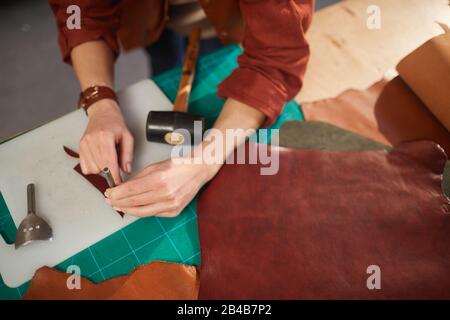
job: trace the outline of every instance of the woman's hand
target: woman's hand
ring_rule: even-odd
[[[235,100],[228,99],[221,113],[214,126],[217,135],[207,135],[199,146],[194,150],[189,159],[177,158],[164,161],[148,166],[131,179],[114,188],[107,189],[105,193],[106,201],[118,211],[141,217],[149,216],[170,217],[176,217],[194,197],[203,185],[215,176],[227,158],[237,146],[244,142],[248,137],[249,129],[256,129],[263,123],[265,116],[259,111]],[[214,144],[216,138],[226,137],[226,131],[236,129],[235,138],[229,145],[225,142]],[[222,157],[216,158],[216,153]],[[200,161],[196,161],[198,156]]]
[[[80,164],[83,174],[97,174],[104,168],[108,166],[117,185],[121,182],[119,167],[119,158],[120,160],[120,167],[127,173],[131,173],[131,164],[133,157],[133,137],[126,125],[124,119],[116,102],[110,99],[102,99],[91,106],[88,110],[89,122],[83,136],[80,141]],[[118,157],[116,145],[119,147],[119,157]]]
[[[129,214],[141,217],[149,216],[170,217],[175,217],[185,208],[204,184],[212,178],[220,167],[206,164],[183,163],[169,159],[149,166],[144,169],[133,178],[114,188],[108,189],[105,191],[106,201],[117,210]]]

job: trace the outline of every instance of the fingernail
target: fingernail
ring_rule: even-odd
[[[112,208],[117,211],[122,211],[121,208],[115,207]]]
[[[130,174],[132,170],[131,164],[132,163],[128,162],[126,164],[126,170],[128,174]]]
[[[110,189],[106,189],[106,191],[104,193],[105,197],[108,198],[109,198],[110,193]]]

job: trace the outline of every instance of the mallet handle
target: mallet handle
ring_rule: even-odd
[[[187,47],[183,65],[182,73],[177,94],[174,105],[174,111],[179,112],[187,112],[188,108],[188,103],[193,81],[195,74],[200,42],[201,30],[200,28],[196,28],[191,31],[189,36],[188,47]]]

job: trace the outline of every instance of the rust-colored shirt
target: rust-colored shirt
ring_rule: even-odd
[[[309,47],[304,35],[311,22],[314,0],[199,0],[207,16],[223,43],[242,41],[244,52],[238,59],[239,67],[218,86],[218,96],[225,98],[232,98],[259,110],[267,116],[269,124],[279,115],[285,102],[293,98],[301,88],[309,54]],[[147,45],[157,40],[168,19],[168,0],[48,0],[57,20],[59,34],[58,38],[64,61],[70,62],[70,52],[76,46],[84,42],[103,39],[117,56],[119,52],[119,39],[125,49]],[[66,12],[70,5],[78,5],[81,10],[81,29],[67,29],[66,21],[71,14]]]

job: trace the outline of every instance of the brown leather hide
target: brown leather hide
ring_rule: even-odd
[[[382,80],[365,90],[348,90],[334,98],[326,99],[310,103],[302,104],[302,109],[306,120],[324,121],[359,134],[385,144],[395,145],[401,142],[422,139],[434,141],[440,145],[450,154],[450,134],[447,130],[405,83],[399,76],[390,81]]]
[[[431,142],[421,141],[402,144],[389,153],[384,151],[340,152],[333,151],[280,149],[280,165],[278,174],[271,176],[260,176],[260,165],[225,165],[198,200],[198,221],[202,256],[199,299],[379,299],[450,298],[450,202],[441,192],[441,176],[446,159],[443,149]],[[372,264],[381,268],[381,289],[369,290],[366,282],[370,275],[367,271]]]
[[[69,290],[67,286],[67,279],[72,275],[47,267],[41,268],[36,272],[29,289],[24,298],[27,300],[70,300],[74,299],[78,300],[97,299],[144,299],[148,300],[157,299],[164,299],[187,300],[197,299],[198,291],[198,273],[195,267],[180,264],[156,261],[149,264],[138,267],[129,275],[113,278],[97,284],[95,284],[86,279],[81,278],[81,288]]]

